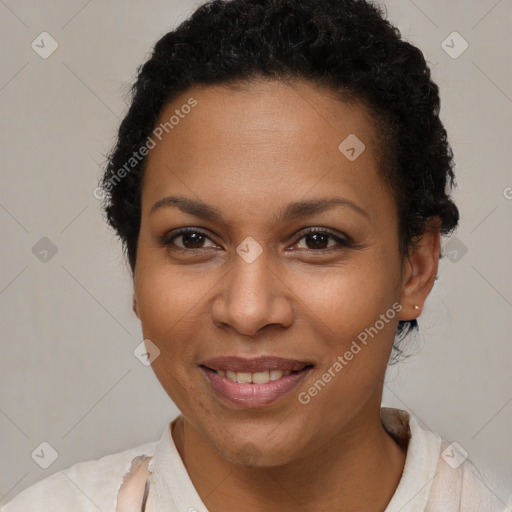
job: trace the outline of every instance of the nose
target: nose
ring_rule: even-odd
[[[293,321],[292,293],[284,278],[279,275],[278,263],[272,260],[268,252],[263,251],[253,262],[246,261],[237,254],[229,270],[221,282],[219,291],[213,298],[210,307],[210,312],[213,324],[220,328],[225,329],[229,327],[244,335],[253,336],[265,327],[272,325],[283,327],[289,327]]]

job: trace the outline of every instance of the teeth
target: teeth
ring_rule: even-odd
[[[272,381],[280,379],[283,375],[283,372],[280,370],[271,370],[270,373],[270,380]]]
[[[269,383],[270,379],[269,371],[266,371],[262,372],[252,373],[252,382],[258,384],[264,384]]]
[[[251,373],[240,372],[236,372],[236,381],[240,383],[250,383],[252,382]]]
[[[234,382],[243,383],[265,384],[271,381],[274,381],[291,374],[291,371],[287,370],[288,371],[275,370],[252,373],[246,372],[235,372],[231,371],[215,370],[218,375],[225,377]]]

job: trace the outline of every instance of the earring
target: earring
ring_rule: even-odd
[[[415,305],[414,304],[413,309],[418,310],[421,308],[417,305]]]

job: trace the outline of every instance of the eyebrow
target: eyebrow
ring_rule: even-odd
[[[299,201],[290,203],[285,207],[280,210],[277,216],[277,222],[290,221],[298,218],[305,217],[320,213],[337,206],[347,207],[369,219],[371,218],[366,211],[353,202],[345,198],[330,198],[305,201]],[[167,207],[176,207],[183,212],[197,217],[219,222],[225,223],[223,216],[217,209],[203,202],[180,196],[169,196],[161,199],[154,204],[150,211],[150,215],[160,209]]]

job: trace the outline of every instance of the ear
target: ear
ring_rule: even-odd
[[[134,291],[133,296],[132,308],[136,316],[140,319],[138,308],[137,300],[135,292]]]
[[[399,314],[399,320],[405,321],[415,319],[421,314],[426,300],[434,284],[437,275],[440,250],[440,223],[437,217],[429,222],[424,233],[415,239],[404,266],[401,300],[400,301],[403,307]]]

